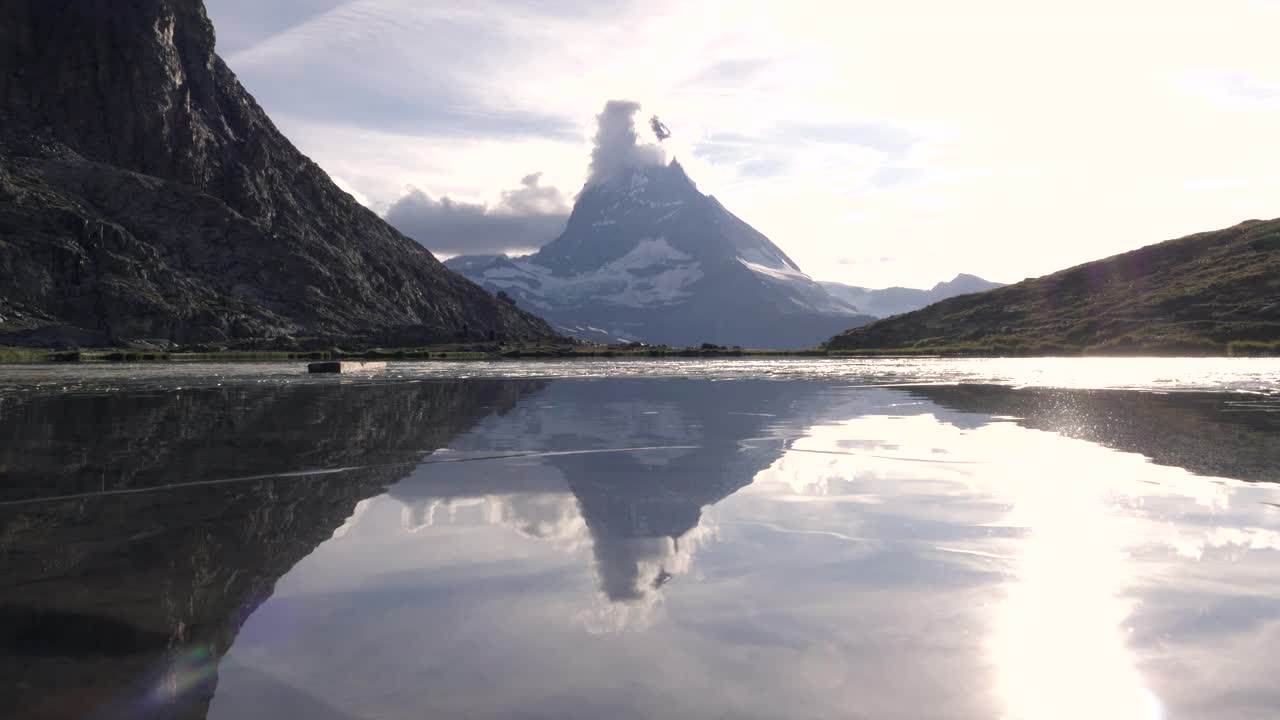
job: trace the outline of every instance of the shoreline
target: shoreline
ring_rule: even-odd
[[[340,349],[304,351],[292,350],[225,350],[209,351],[120,349],[116,348],[74,349],[45,349],[0,347],[0,365],[77,363],[92,364],[132,362],[290,362],[313,361],[483,361],[493,360],[564,359],[769,358],[895,359],[908,358],[1049,358],[1130,357],[1153,358],[1186,357],[1280,357],[1280,344],[1233,345],[1219,349],[1157,348],[1055,349],[1050,352],[1022,352],[974,347],[867,349],[833,349],[817,348],[794,350],[649,346],[640,347],[596,346],[477,346],[455,345],[414,348],[377,348],[359,351],[348,351]]]

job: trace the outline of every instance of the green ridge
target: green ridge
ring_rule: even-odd
[[[825,347],[834,354],[1049,355],[1076,354],[1103,355],[1280,355],[1280,220],[1250,220],[1230,228],[1175,239],[994,290],[951,298],[918,310],[847,331],[829,340]]]

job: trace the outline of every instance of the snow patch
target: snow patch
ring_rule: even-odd
[[[593,272],[567,277],[554,276],[549,269],[525,260],[511,260],[513,267],[493,268],[483,273],[482,279],[488,285],[503,289],[521,288],[528,302],[536,308],[545,310],[578,306],[587,303],[607,303],[632,307],[662,306],[677,303],[689,295],[688,287],[703,277],[701,266],[693,257],[672,247],[664,237],[643,239],[627,254]]]
[[[647,239],[640,241],[628,254],[613,263],[622,268],[645,267],[661,263],[679,263],[692,260],[691,256],[672,247],[664,236],[653,239]]]
[[[771,267],[739,257],[738,261],[750,270],[758,274],[766,276],[776,280],[788,282],[801,281],[799,282],[809,283],[813,282],[811,278],[804,273],[788,268],[784,269],[775,267]],[[763,255],[758,252],[757,255]]]

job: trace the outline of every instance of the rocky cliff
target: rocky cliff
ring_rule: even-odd
[[[0,344],[94,344],[152,337],[178,343],[235,343],[312,338],[358,344],[418,344],[463,338],[542,339],[554,334],[543,321],[508,305],[446,268],[422,247],[400,234],[340,189],[283,136],[214,51],[215,33],[200,0],[11,0],[0,5]]]

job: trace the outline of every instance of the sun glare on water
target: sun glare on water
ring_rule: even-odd
[[[1114,513],[1109,499],[1115,476],[1114,457],[1105,458],[1083,445],[1066,463],[1040,465],[1049,469],[1037,477],[1025,476],[1005,486],[1014,492],[1014,507],[1008,523],[1026,530],[1004,603],[998,608],[990,646],[1009,720],[1161,720],[1165,717],[1158,697],[1144,685],[1129,647],[1127,623],[1135,604],[1121,595],[1131,569],[1126,559],[1125,543],[1133,540],[1127,519]],[[1134,456],[1135,475],[1146,465]]]

